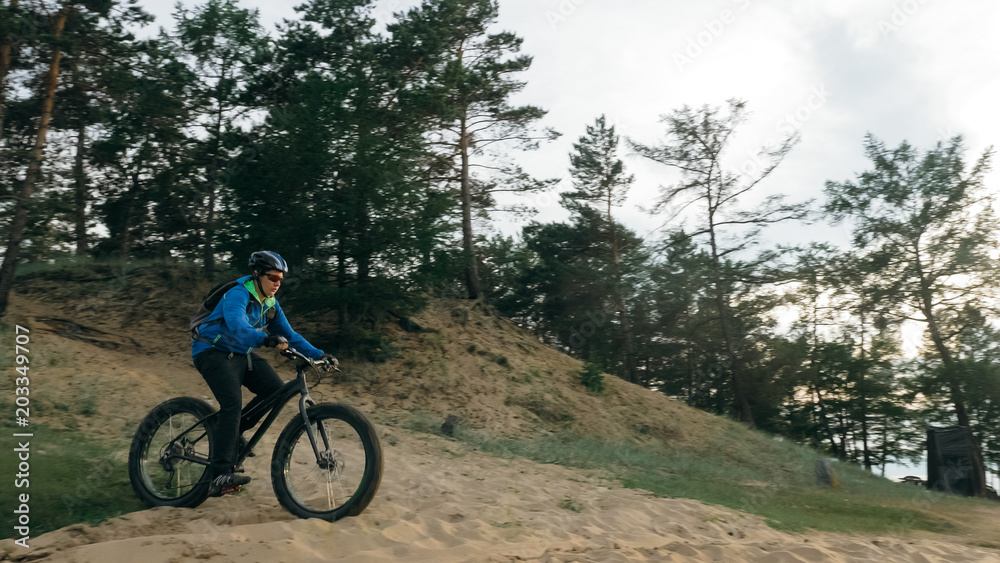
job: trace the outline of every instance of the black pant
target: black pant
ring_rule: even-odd
[[[210,470],[215,474],[232,473],[237,460],[238,438],[244,431],[255,426],[262,416],[263,412],[251,418],[241,418],[242,392],[241,386],[245,386],[256,395],[242,412],[247,412],[282,387],[283,382],[267,361],[255,354],[250,353],[251,371],[246,355],[232,354],[215,349],[202,352],[194,358],[195,365],[206,381],[218,401],[220,410],[215,427],[213,449],[210,461]]]

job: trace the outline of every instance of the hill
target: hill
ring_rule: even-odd
[[[397,354],[381,363],[345,362],[343,378],[322,382],[313,390],[316,400],[347,402],[361,408],[376,422],[386,449],[386,474],[376,500],[362,515],[334,523],[297,520],[279,506],[267,482],[269,454],[250,459],[247,470],[256,480],[240,495],[210,500],[197,509],[139,509],[123,472],[128,443],[140,418],[156,404],[176,395],[212,396],[191,362],[185,322],[210,283],[191,283],[193,272],[159,266],[135,268],[94,265],[22,274],[7,320],[31,329],[31,397],[33,437],[32,527],[46,534],[32,533],[31,550],[0,541],[4,560],[101,561],[123,556],[151,561],[322,560],[553,561],[665,560],[832,561],[863,560],[918,561],[1000,560],[997,509],[987,503],[932,495],[842,468],[844,491],[823,491],[811,486],[814,453],[608,376],[603,394],[589,393],[579,380],[580,362],[547,347],[503,317],[463,301],[437,301],[406,325],[386,323]],[[321,319],[295,322],[307,312],[289,310],[294,326],[311,339],[327,332]],[[448,413],[463,419],[457,439],[435,435]],[[13,385],[5,378],[2,391],[7,413],[13,411]],[[277,433],[274,428],[258,451],[269,452]],[[14,507],[13,490],[5,487],[2,505]],[[13,475],[12,459],[3,458],[0,471]],[[288,364],[274,356],[279,373],[290,374]],[[828,530],[869,532],[851,536],[835,535]],[[64,526],[67,513],[75,521],[102,521]],[[825,529],[802,536],[788,530]],[[5,420],[6,436],[18,431]],[[14,369],[8,356],[3,369]]]

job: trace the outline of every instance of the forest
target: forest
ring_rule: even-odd
[[[20,266],[45,262],[150,260],[196,266],[207,281],[241,270],[250,251],[278,250],[293,267],[283,297],[334,319],[341,350],[391,350],[376,326],[390,316],[404,317],[436,298],[463,299],[506,315],[549,345],[585,361],[581,383],[600,393],[602,372],[873,470],[922,456],[927,424],[969,427],[976,445],[977,491],[985,490],[985,472],[1000,475],[1000,351],[997,347],[998,243],[993,191],[984,183],[993,150],[971,155],[959,135],[929,147],[889,146],[873,133],[857,142],[869,165],[826,181],[821,200],[802,201],[761,193],[798,140],[794,132],[774,146],[760,146],[759,167],[734,167],[725,152],[747,117],[749,102],[735,98],[720,106],[664,108],[662,142],[650,145],[625,136],[603,116],[595,116],[569,154],[572,189],[558,194],[569,220],[527,223],[516,237],[497,234],[488,226],[506,214],[532,212],[518,195],[552,192],[557,180],[532,177],[517,159],[560,134],[544,126],[545,108],[514,104],[532,60],[516,34],[497,28],[497,0],[429,0],[378,25],[371,0],[308,0],[272,33],[262,27],[257,12],[223,0],[179,8],[158,33],[136,33],[154,21],[134,0],[4,0],[0,5],[0,225],[4,261],[0,270],[0,315],[5,311]],[[647,209],[666,227],[645,240],[617,218],[636,178],[625,168],[625,154],[654,162],[670,180]],[[843,225],[851,234],[850,244],[775,245],[767,241],[766,228],[789,223]],[[903,353],[903,326],[918,326],[924,340],[916,354]]]

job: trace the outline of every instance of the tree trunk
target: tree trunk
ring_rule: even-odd
[[[951,399],[956,415],[958,426],[965,428],[972,446],[973,478],[974,494],[978,497],[985,497],[985,467],[980,444],[973,434],[970,420],[966,408],[956,364],[944,342],[934,317],[930,316],[928,320],[928,326],[931,333],[931,337],[941,358],[948,382]]]
[[[342,293],[347,289],[347,253],[344,247],[344,241],[342,237],[338,237],[337,254],[337,284]],[[349,312],[347,309],[347,303],[345,299],[340,298],[337,310],[338,328],[337,326],[338,336],[346,338],[349,319]]]
[[[370,245],[366,242],[365,237],[358,237],[360,238],[355,257],[357,264],[358,271],[357,280],[357,284],[366,284],[370,283],[372,256]],[[366,233],[370,231],[371,227],[371,219],[368,207],[367,201],[361,202],[362,207],[360,211],[359,224],[359,233]]]
[[[203,256],[205,276],[209,279],[213,278],[215,267],[214,244],[215,229],[214,229],[217,194],[217,185],[219,173],[219,154],[221,147],[221,130],[224,113],[221,97],[221,88],[222,80],[220,80],[217,92],[218,103],[214,130],[213,149],[206,176],[208,180],[208,204],[204,232],[204,241]],[[222,75],[225,76],[225,68]]]
[[[204,234],[204,247],[203,251],[204,271],[206,278],[211,279],[214,274],[215,264],[213,239],[214,241],[214,229],[216,198],[216,191],[213,178],[210,182],[207,213]]]
[[[882,447],[881,470],[881,476],[885,478],[885,469],[887,464],[888,454],[888,425],[889,423],[888,416],[883,416],[882,437]]]
[[[461,168],[461,194],[462,216],[463,247],[466,261],[466,285],[469,299],[479,299],[482,293],[472,227],[472,200],[470,180],[469,161],[470,140],[465,115],[461,119],[460,142]]]
[[[848,447],[848,428],[842,411],[839,416],[839,429],[841,443],[841,447],[845,460],[851,459],[851,448]]]
[[[138,196],[139,188],[139,171],[141,167],[141,162],[137,162],[136,166],[132,176],[132,184],[126,196],[122,232],[122,238],[120,250],[120,257],[122,261],[127,260],[129,256],[131,243],[131,231],[133,214],[136,200]]]
[[[929,285],[924,278],[921,261],[918,253],[917,263],[918,271],[920,275],[922,288],[919,307],[926,320],[931,339],[941,359],[949,389],[950,396],[956,415],[958,426],[965,428],[969,440],[972,445],[973,479],[974,494],[978,497],[985,497],[986,493],[985,472],[985,465],[980,444],[973,434],[971,425],[965,405],[960,376],[957,372],[958,367],[941,333],[933,307],[933,298]]]
[[[46,77],[42,110],[34,146],[29,154],[26,176],[16,202],[14,216],[10,229],[9,239],[0,273],[0,316],[5,315],[20,253],[20,248],[27,222],[28,208],[41,172],[47,133],[50,123],[56,95],[56,90],[62,53],[58,46],[52,50],[52,60]],[[70,9],[70,4],[66,2],[56,16],[54,24],[54,37],[57,43],[61,37]]]
[[[872,467],[871,453],[869,448],[867,412],[865,405],[865,399],[863,396],[862,401],[862,414],[861,418],[862,430],[863,457],[864,468],[871,473]]]
[[[730,371],[733,384],[736,405],[741,421],[752,429],[756,427],[748,397],[742,370],[739,360],[729,318],[729,310],[724,289],[715,231],[714,226],[714,218],[709,217],[709,232],[712,255],[711,263],[715,280],[715,299],[719,314],[721,328],[728,356],[730,360]]]
[[[721,290],[717,288],[716,299],[720,314],[720,321],[727,352],[731,363],[730,370],[734,388],[735,400],[740,416],[740,420],[754,430],[756,427],[747,393],[745,380],[738,356],[729,320],[728,308],[725,302],[725,296]]]
[[[75,222],[76,256],[86,256],[89,252],[86,228],[86,211],[88,196],[87,181],[84,169],[84,160],[86,133],[86,125],[81,123],[78,129],[77,148],[74,165],[75,201],[74,210]]]
[[[693,404],[693,400],[695,393],[695,387],[697,383],[695,369],[692,360],[692,355],[690,346],[686,349],[685,358],[687,361],[687,365],[689,377],[689,383],[686,403],[690,406]]]
[[[824,429],[831,444],[831,453],[836,456],[842,461],[845,459],[843,453],[838,448],[833,430],[831,426],[827,415],[825,403],[820,387],[820,382],[819,371],[816,359],[816,353],[819,343],[818,328],[819,322],[817,304],[817,295],[812,295],[812,315],[811,320],[812,352],[810,353],[809,364],[810,372],[812,375],[812,390],[816,397],[817,404],[819,408],[819,415]]]
[[[813,390],[816,396],[819,409],[820,418],[825,431],[831,444],[832,453],[842,461],[845,459],[842,451],[840,451],[836,443],[836,437],[828,418],[826,412],[825,402],[819,388],[818,383],[813,383]]]
[[[9,72],[11,64],[12,37],[12,33],[8,33],[0,37],[0,141],[3,138],[5,110],[5,106],[6,78]],[[18,0],[11,0],[9,7],[10,12],[14,12],[18,7]]]
[[[859,351],[860,367],[858,391],[860,404],[862,441],[863,449],[863,463],[866,470],[871,472],[871,463],[868,438],[867,403],[868,398],[865,391],[865,378],[867,371],[866,353],[865,344],[867,312],[862,301],[859,308],[860,334],[860,347]]]
[[[622,288],[621,261],[616,229],[611,212],[612,204],[609,189],[607,219],[610,231],[615,281],[616,285],[615,292],[616,305],[617,305],[624,346],[624,364],[627,380],[633,383],[640,383],[635,358],[635,353],[632,330]]]

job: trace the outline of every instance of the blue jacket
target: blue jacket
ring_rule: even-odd
[[[237,279],[240,284],[228,290],[212,313],[199,328],[199,333],[203,339],[211,341],[212,344],[197,340],[192,340],[192,357],[213,348],[242,355],[249,354],[255,348],[261,347],[267,335],[265,328],[272,334],[283,336],[289,341],[289,345],[312,359],[319,359],[324,352],[314,347],[291,328],[280,306],[274,297],[264,299],[262,304],[250,275]],[[271,322],[267,323],[267,310],[275,308],[275,314]],[[251,308],[248,314],[248,302]],[[212,322],[221,319],[223,322]]]

